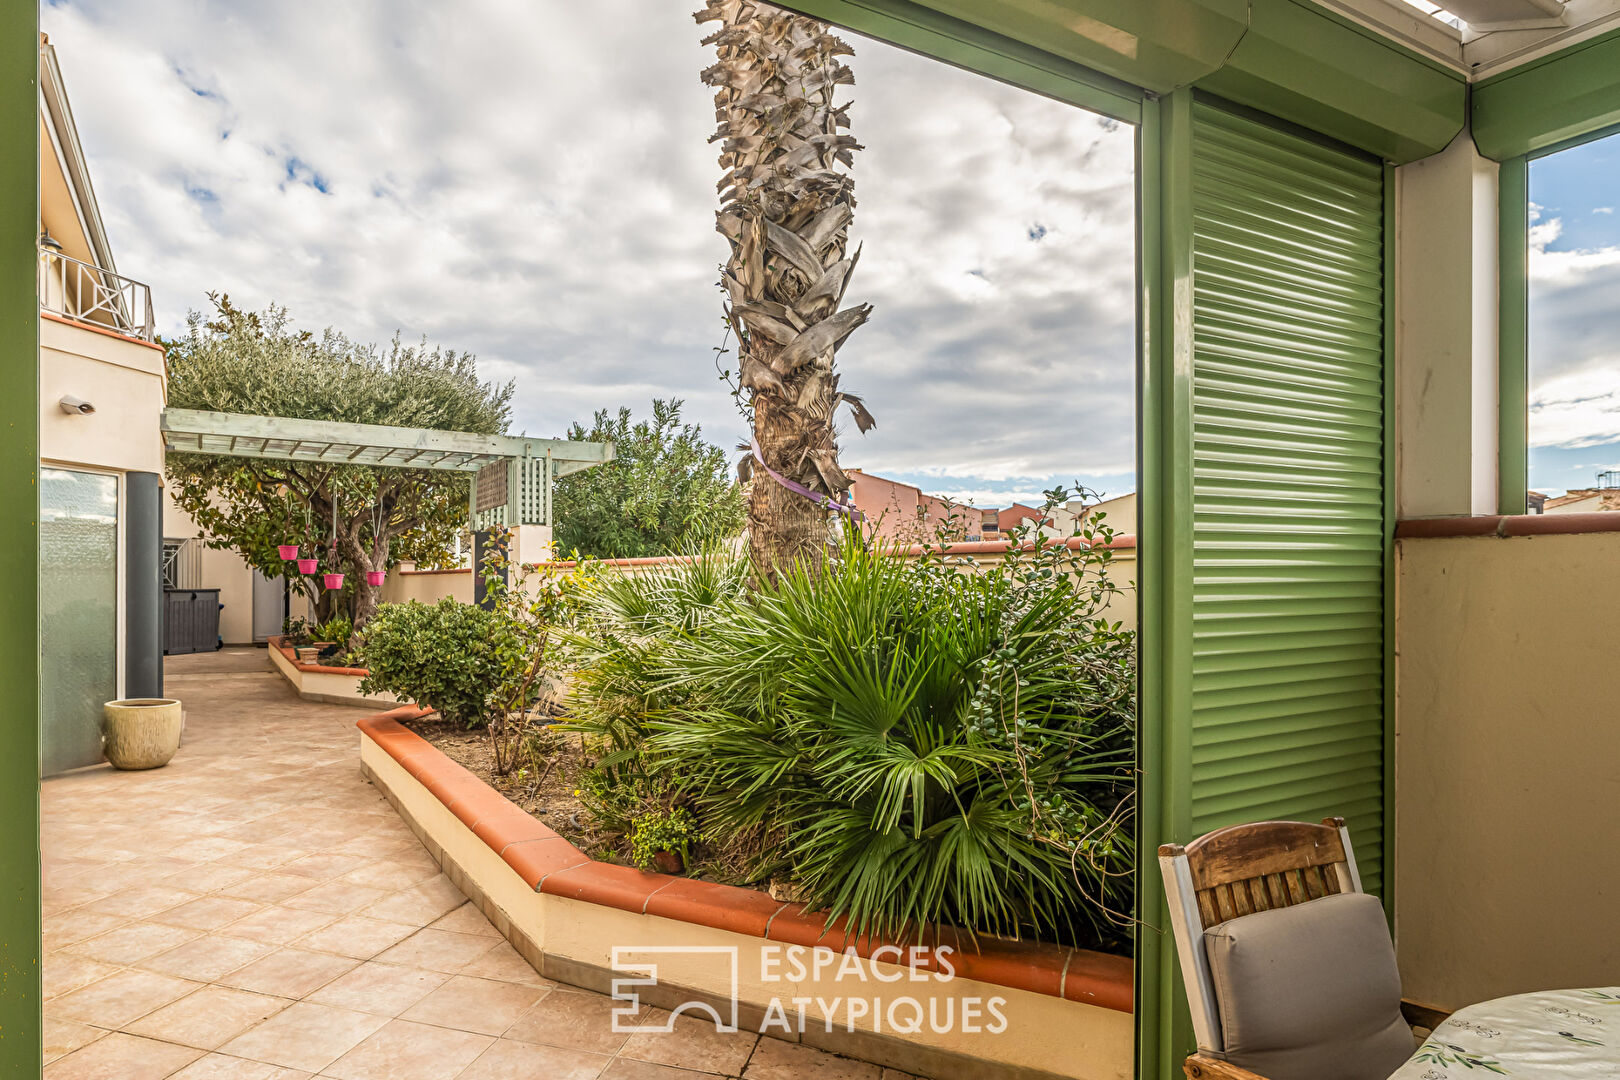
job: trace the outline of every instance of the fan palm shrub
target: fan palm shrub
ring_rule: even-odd
[[[1038,935],[1104,945],[1119,937],[1131,905],[1135,636],[1103,613],[1114,593],[1106,543],[1076,550],[1042,539],[989,568],[957,564],[935,553],[909,562],[851,532],[820,571],[800,562],[749,592],[745,568],[733,559],[673,569],[663,578],[624,578],[593,597],[596,650],[575,678],[574,708],[586,726],[613,744],[602,764],[646,799],[694,808],[710,841],[742,837],[762,857],[754,878],[785,871],[808,903],[848,919],[858,932],[900,933],[910,928],[951,924],[976,932]]]

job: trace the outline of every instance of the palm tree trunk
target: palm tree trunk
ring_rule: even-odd
[[[849,168],[859,144],[846,133],[848,105],[834,104],[836,87],[854,83],[849,68],[836,58],[853,52],[822,23],[752,0],[712,0],[695,16],[700,23],[719,20],[722,28],[703,40],[717,47],[719,61],[702,75],[714,87],[723,176],[716,228],[730,241],[731,253],[722,281],[729,298],[727,317],[739,341],[740,381],[752,409],[753,437],[763,469],[750,468],[749,535],[757,570],[767,575],[795,559],[819,569],[830,538],[824,505],[782,484],[777,476],[801,486],[822,500],[843,501],[852,483],[839,464],[834,415],[839,403],[849,404],[863,433],[874,423],[857,396],[840,392],[833,359],[840,344],[870,316],[869,304],[839,309],[859,254],[847,255],[848,230],[855,204]]]

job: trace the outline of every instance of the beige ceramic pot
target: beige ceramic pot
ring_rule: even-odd
[[[108,761],[120,770],[139,770],[159,767],[168,763],[179,747],[183,722],[181,702],[175,699],[127,699],[105,703],[104,708],[104,751]]]

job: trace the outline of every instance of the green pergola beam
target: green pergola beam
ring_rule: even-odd
[[[471,473],[498,461],[522,458],[547,458],[557,464],[556,475],[564,475],[614,459],[613,444],[472,433],[176,409],[168,409],[162,415],[161,427],[167,451],[266,459],[414,468]]]

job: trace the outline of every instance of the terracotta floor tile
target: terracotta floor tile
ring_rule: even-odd
[[[772,1038],[761,1038],[743,1072],[744,1080],[881,1080],[882,1068],[877,1065],[834,1055],[813,1047]]]
[[[171,856],[198,862],[210,862],[231,856],[250,846],[244,842],[212,836],[193,839],[169,849]]]
[[[488,938],[430,929],[424,929],[378,955],[377,959],[384,962],[456,973],[491,950],[494,943]]]
[[[400,1015],[451,978],[444,973],[375,962],[368,962],[361,965],[310,995],[309,1000],[340,1007],[374,1013],[391,1018]]]
[[[365,960],[398,943],[417,931],[418,927],[406,924],[381,921],[358,915],[350,915],[301,938],[295,944],[299,947]]]
[[[405,889],[436,877],[439,872],[438,866],[423,852],[420,858],[404,857],[397,861],[383,858],[344,874],[340,880],[352,883],[389,890]],[[419,843],[412,837],[412,843],[419,847]]]
[[[44,1066],[44,1080],[160,1080],[201,1055],[199,1050],[115,1032]]]
[[[302,998],[356,966],[354,959],[285,946],[275,952],[242,967],[219,979],[222,984],[255,992],[296,999]]]
[[[132,921],[118,928],[69,946],[64,951],[70,954],[119,965],[129,965],[199,937],[199,931],[182,927]]]
[[[601,1075],[600,1080],[705,1080],[721,1077],[721,1074],[698,1072],[624,1058],[618,1058],[613,1061]]]
[[[62,952],[48,954],[45,958],[42,969],[43,997],[48,1000],[60,995],[79,989],[120,970],[120,966]]]
[[[579,1051],[502,1039],[496,1042],[460,1074],[458,1080],[595,1080],[609,1063],[609,1058]],[[697,1080],[689,1072],[681,1080]]]
[[[304,854],[302,850],[269,844],[252,844],[219,860],[228,864],[263,870],[267,870],[279,867]]]
[[[620,1050],[629,1034],[613,1031],[614,1010],[622,1004],[604,995],[558,989],[547,994],[504,1033],[504,1038],[612,1055]]]
[[[216,862],[179,870],[160,880],[157,884],[202,893],[220,892],[253,877],[255,872],[251,868]]]
[[[324,880],[339,877],[372,861],[368,857],[361,855],[319,853],[305,855],[279,866],[279,872],[316,878]]]
[[[516,984],[456,975],[402,1015],[402,1019],[434,1024],[492,1036],[502,1034],[548,991]]]
[[[274,951],[278,947],[271,943],[213,935],[207,935],[142,961],[137,966],[151,971],[204,982],[215,982],[229,973]]]
[[[116,1029],[199,988],[199,983],[143,971],[125,970],[109,975],[85,987],[52,1000],[50,1010],[55,1015],[110,1029]]]
[[[223,930],[222,935],[280,944],[286,944],[335,921],[336,917],[328,913],[272,906],[237,921]]]
[[[225,1044],[220,1051],[225,1054],[312,1072],[321,1071],[385,1024],[386,1018],[305,1001],[293,1005]]]
[[[388,896],[365,909],[360,913],[384,920],[415,923],[425,926],[463,904],[466,899],[443,874]]]
[[[167,1080],[308,1080],[313,1075],[307,1072],[215,1053],[209,1053],[172,1075]]]
[[[733,1075],[740,1073],[760,1036],[747,1032],[725,1033],[716,1031],[711,1023],[685,1014],[675,1017],[673,1030],[666,1032],[641,1032],[630,1035],[620,1053],[622,1057],[694,1070]],[[643,1022],[650,1024],[661,1021],[666,1015],[660,1010],[652,1010]]]
[[[325,1070],[322,1075],[345,1080],[452,1080],[495,1040],[491,1037],[464,1031],[393,1019]]]
[[[128,1032],[205,1050],[213,1049],[292,1004],[290,1000],[219,986],[208,986],[153,1012],[125,1027]]]
[[[63,1018],[47,1015],[44,1019],[44,1062],[49,1063],[106,1035],[106,1030]]]
[[[53,952],[75,942],[89,938],[113,929],[130,921],[126,916],[102,914],[80,909],[45,919],[43,928],[44,946],[46,952]]]
[[[221,894],[268,904],[277,904],[290,897],[306,891],[316,884],[315,880],[299,875],[285,874],[274,871],[258,871],[242,868],[249,876],[219,890]]]
[[[285,906],[296,909],[321,911],[339,915],[344,915],[354,912],[383,898],[387,893],[381,889],[340,881],[326,881],[289,898],[283,902]]]
[[[431,924],[431,928],[461,933],[480,935],[495,938],[501,935],[476,905],[468,901]]]
[[[218,929],[245,917],[266,909],[264,905],[250,900],[216,895],[203,897],[171,908],[151,917],[154,921],[206,931]]]
[[[197,894],[165,886],[150,885],[114,892],[85,906],[89,909],[100,913],[124,916],[130,918],[144,918],[197,898]]]
[[[543,977],[508,943],[502,938],[493,948],[462,968],[459,973],[544,988],[554,987],[556,983]]]

